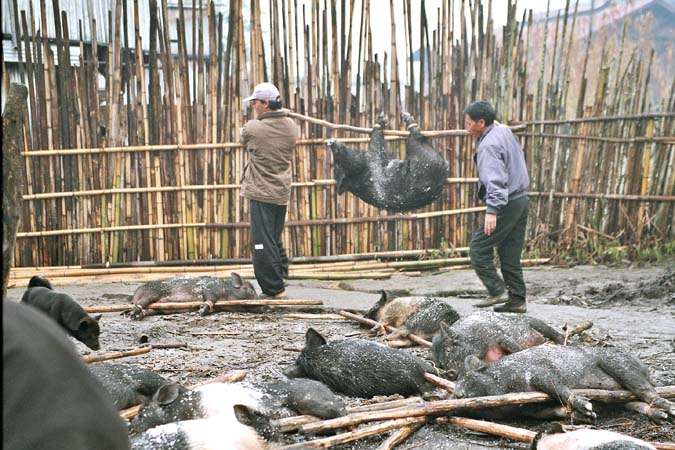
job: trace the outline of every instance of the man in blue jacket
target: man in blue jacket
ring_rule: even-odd
[[[522,313],[526,312],[526,292],[520,260],[523,245],[528,214],[528,192],[529,178],[522,149],[517,138],[509,128],[495,122],[496,113],[491,104],[484,101],[478,101],[470,104],[464,111],[465,117],[465,128],[477,143],[474,159],[478,169],[478,198],[487,204],[484,223],[475,232],[470,244],[470,254],[472,266],[489,293],[489,297],[474,306],[485,307],[496,305],[494,311]],[[494,263],[494,250],[496,246],[499,255],[503,279],[498,276]]]

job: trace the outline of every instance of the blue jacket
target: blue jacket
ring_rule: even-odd
[[[486,202],[488,213],[497,214],[510,201],[527,195],[527,189],[529,185],[529,178],[522,149],[518,140],[509,127],[494,123],[487,127],[478,142],[477,151],[474,156],[477,166],[479,179],[478,184],[478,197]]]

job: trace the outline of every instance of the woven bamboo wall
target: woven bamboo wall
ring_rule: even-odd
[[[158,261],[249,257],[247,204],[239,196],[239,184],[246,157],[238,142],[238,130],[249,117],[241,102],[254,84],[268,79],[279,86],[289,108],[301,114],[368,128],[380,110],[388,112],[396,129],[400,111],[411,111],[425,130],[461,129],[465,104],[482,97],[495,103],[501,121],[528,124],[521,136],[532,178],[532,212],[529,230],[530,248],[567,238],[572,246],[579,231],[621,242],[674,240],[673,205],[675,198],[675,102],[671,83],[668,96],[654,103],[648,96],[653,55],[621,39],[611,59],[609,44],[597,46],[574,33],[576,8],[557,18],[555,33],[533,26],[531,14],[516,19],[513,4],[501,36],[494,36],[489,2],[478,1],[464,12],[464,2],[444,2],[437,24],[427,24],[424,3],[404,1],[404,24],[391,19],[391,28],[409,27],[413,16],[420,17],[421,62],[414,64],[410,32],[383,57],[372,53],[371,2],[314,2],[306,9],[289,0],[271,1],[271,54],[265,54],[258,0],[251,3],[250,34],[245,45],[241,1],[231,1],[229,19],[215,13],[210,3],[192,11],[200,34],[216,51],[204,56],[201,44],[193,49],[194,59],[188,58],[182,21],[168,22],[165,2],[148,1],[150,24],[137,23],[136,1],[125,14],[126,1],[117,0],[109,19],[109,48],[82,41],[64,13],[57,20],[56,56],[40,37],[24,12],[18,15],[26,59],[19,63],[30,91],[26,133],[24,209],[16,246],[14,266],[57,266],[107,262]],[[368,137],[297,121],[302,134],[293,161],[294,182],[284,239],[291,256],[304,256],[466,246],[481,209],[475,198],[472,144],[465,136],[434,138],[433,145],[450,163],[450,181],[438,200],[422,210],[396,216],[372,207],[349,194],[337,197],[332,178],[332,158],[324,143],[329,136],[348,140],[365,149]],[[67,39],[77,42],[82,56],[79,66],[71,65],[65,56]],[[168,54],[168,26],[177,28],[179,54]],[[150,52],[141,52],[139,26],[150,26]],[[106,92],[97,90],[97,73],[106,73]],[[404,140],[391,140],[392,152],[403,155]],[[404,62],[392,56],[402,44],[408,56]],[[351,23],[352,10],[360,9],[363,21]],[[305,62],[305,77],[297,76],[299,59]],[[401,65],[409,65],[404,81],[398,75]],[[350,46],[352,33],[358,37],[359,46]]]

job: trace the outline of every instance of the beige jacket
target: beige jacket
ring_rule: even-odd
[[[282,205],[287,204],[290,198],[291,176],[291,159],[298,135],[298,128],[293,119],[289,118],[287,110],[265,112],[253,120],[248,121],[241,130],[240,141],[248,150],[249,160],[245,169],[241,187],[240,195],[246,198],[267,203]]]

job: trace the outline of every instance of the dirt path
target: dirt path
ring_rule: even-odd
[[[268,314],[224,313],[203,317],[193,313],[149,317],[142,321],[132,321],[118,313],[107,313],[101,320],[101,353],[136,348],[144,335],[152,343],[186,343],[187,349],[157,349],[147,354],[119,361],[150,368],[175,381],[191,385],[230,370],[243,369],[248,371],[247,379],[266,380],[280,378],[282,370],[296,358],[298,348],[302,346],[306,329],[311,325],[331,340],[350,335],[373,339],[355,323],[339,320],[294,319],[284,316],[289,311],[281,308]],[[650,367],[656,385],[675,385],[675,274],[672,261],[641,267],[612,267],[578,266],[573,268],[541,267],[525,269],[530,315],[540,318],[559,329],[565,323],[572,326],[584,320],[593,320],[594,326],[583,338],[588,345],[610,345],[632,351]],[[290,298],[323,300],[325,309],[365,310],[378,298],[380,289],[389,289],[416,295],[434,295],[446,297],[462,316],[473,311],[472,305],[485,292],[472,271],[462,270],[418,277],[395,276],[388,280],[360,280],[345,282],[291,281],[287,291]],[[427,425],[398,448],[433,449],[473,449],[498,447],[499,439],[440,425]],[[138,284],[105,284],[58,287],[85,306],[127,304]],[[670,428],[653,425],[632,414],[615,411],[599,421],[599,425],[656,441],[675,441],[675,432]],[[372,449],[386,435],[338,448]],[[543,426],[542,422],[519,421],[510,423],[536,430]],[[19,300],[25,288],[8,289],[8,299]],[[84,354],[94,353],[76,341],[77,350]],[[424,357],[428,356],[428,351],[418,348],[409,350]],[[351,405],[362,404],[362,399],[347,399]]]

